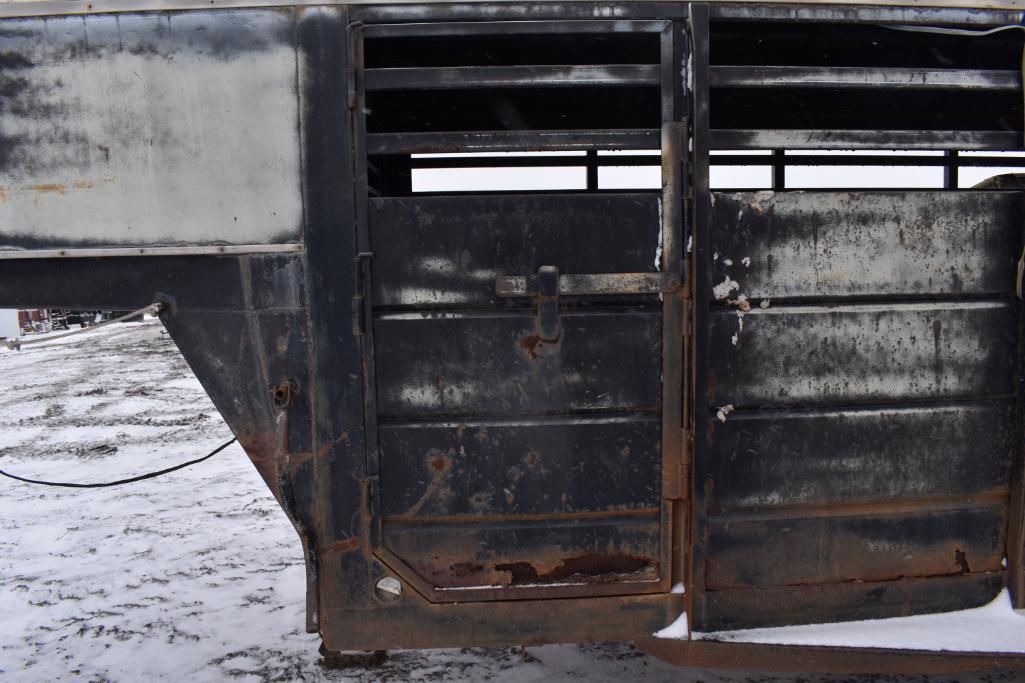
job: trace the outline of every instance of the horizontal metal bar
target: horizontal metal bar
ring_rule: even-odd
[[[414,157],[409,160],[409,167],[416,169],[427,168],[431,169],[446,168],[486,168],[501,167],[505,168],[536,167],[580,167],[595,165],[600,167],[611,166],[660,166],[660,157],[656,155],[625,155],[603,156],[589,158],[581,155],[571,156],[558,156],[548,153],[542,156],[500,156],[446,157]]]
[[[929,0],[928,4],[907,0],[883,4],[870,0],[847,0],[843,2],[803,2],[798,4],[772,0],[757,3],[723,2],[712,0],[709,4],[709,17],[714,20],[792,21],[814,21],[836,23],[861,23],[950,25],[955,24],[982,26],[992,26],[1021,23],[1021,10],[1025,8],[1025,0]],[[874,7],[860,7],[856,5],[877,5]]]
[[[417,169],[460,168],[581,167],[586,166],[590,163],[602,167],[618,167],[622,166],[651,167],[660,166],[659,155],[627,155],[599,156],[596,161],[580,156],[491,156],[416,158],[409,159],[410,168]],[[788,155],[784,157],[786,166],[872,166],[945,167],[952,164],[961,167],[1025,167],[1025,157],[1009,156],[959,156],[953,162],[949,157],[939,156],[892,155],[861,155],[823,154],[819,155]],[[711,155],[710,162],[713,166],[773,166],[776,162],[772,156],[748,154]]]
[[[857,7],[867,5],[879,5],[878,0],[804,0],[797,6],[790,0],[763,0],[756,4],[739,3],[734,0],[709,0],[712,19],[749,19],[767,21],[792,21],[796,20],[875,23],[995,25],[1018,23],[1021,15],[1009,10],[1025,8],[1025,0],[928,0],[932,8],[922,7],[922,0],[893,0],[884,7]],[[38,0],[26,2],[0,2],[0,18],[200,9],[325,6],[379,7],[383,9],[425,5],[442,19],[447,15],[464,19],[496,19],[539,12],[537,3],[527,5],[517,0],[463,0],[447,13],[433,8],[453,7],[447,0],[388,0],[387,5],[380,5],[381,0],[234,0],[95,0],[87,3],[62,0]],[[581,20],[577,21],[553,21],[549,23],[590,25],[585,32],[599,32],[595,27],[602,25],[600,32],[614,31],[628,23],[641,27],[626,29],[633,31],[657,31],[662,29],[646,27],[663,23],[659,20]],[[600,8],[613,16],[625,16],[631,5],[607,3]],[[652,7],[665,4],[667,14],[680,5],[679,0],[653,0]],[[390,27],[418,26],[416,24],[386,24]],[[472,23],[462,22],[448,25],[471,27]],[[571,2],[567,5],[587,6],[586,2]],[[376,33],[371,35],[411,35]],[[472,11],[475,6],[481,6],[480,12]],[[543,23],[522,21],[505,23]]]
[[[1006,485],[997,489],[977,492],[902,498],[898,500],[886,499],[828,503],[757,505],[726,509],[714,507],[708,510],[709,523],[724,524],[779,519],[810,519],[840,517],[870,517],[908,515],[920,513],[998,507],[1002,508],[1006,506],[1010,489]]]
[[[803,646],[698,640],[664,640],[646,638],[635,641],[639,649],[673,664],[686,667],[800,672],[804,675],[820,673],[835,678],[839,673],[894,674],[918,675],[993,670],[1025,670],[1025,655],[1016,653],[932,651],[826,646]],[[885,590],[893,590],[893,581],[882,585]]]
[[[659,81],[659,65],[611,64],[607,65],[570,65],[482,66],[415,68],[386,68],[365,70],[365,87],[366,91],[493,88],[532,87],[614,86],[658,85]]]
[[[840,67],[771,66],[760,67],[744,66],[713,66],[711,70],[710,86],[714,87],[749,88],[837,88],[959,90],[982,91],[1016,91],[1021,89],[1021,71],[1008,70],[926,69]]]
[[[660,145],[660,133],[658,129],[622,129],[618,130],[464,131],[434,133],[412,132],[371,134],[367,136],[367,153],[371,155],[378,154],[392,154],[509,151],[537,151],[553,149],[573,150],[582,149],[616,150],[621,149],[658,149]]]
[[[951,165],[961,167],[1025,167],[1025,157],[974,156],[968,157],[960,156],[953,159],[943,156],[885,155],[853,155],[824,154],[820,155],[785,155],[783,164],[788,167],[823,166],[945,167]],[[715,166],[770,166],[776,163],[773,157],[766,155],[716,155],[710,157],[710,163]]]
[[[148,247],[82,248],[69,247],[62,249],[26,249],[22,250],[0,249],[0,260],[42,259],[61,258],[87,258],[149,256],[236,255],[285,252],[292,253],[304,251],[304,245],[300,243],[270,245],[233,245],[182,247]]]
[[[1009,151],[1022,149],[1022,136],[1020,132],[1004,131],[936,131],[888,130],[801,129],[721,129],[710,131],[714,149],[860,149],[900,150],[907,149],[948,150],[980,150]]]
[[[681,281],[679,274],[667,272],[652,273],[571,274],[560,274],[559,279],[559,295],[577,296],[631,294],[654,294],[673,291],[680,287]],[[537,275],[527,276],[497,276],[495,288],[498,296],[509,297],[532,296],[538,292]]]
[[[548,21],[491,21],[484,23],[457,22],[417,23],[371,24],[362,27],[363,35],[369,38],[427,36],[495,35],[511,35],[576,34],[622,32],[636,33],[641,32],[661,32],[670,22],[662,20],[550,20]]]

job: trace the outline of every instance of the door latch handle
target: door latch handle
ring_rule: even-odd
[[[558,313],[559,297],[568,295],[589,296],[633,294],[658,294],[676,291],[682,286],[680,274],[670,272],[640,273],[573,274],[560,275],[556,266],[540,266],[536,276],[497,276],[495,286],[497,296],[505,297],[537,296],[538,339],[548,342],[555,341],[560,335]]]
[[[557,340],[560,333],[558,310],[560,290],[560,280],[558,268],[554,266],[541,266],[538,271],[537,278],[537,320],[538,336],[541,341],[550,342]]]
[[[682,280],[679,274],[671,272],[639,273],[567,274],[558,275],[558,269],[552,266],[542,266],[538,276],[497,276],[495,285],[496,295],[503,297],[521,297],[532,296],[538,293],[540,272],[546,268],[550,268],[556,273],[558,284],[558,293],[563,296],[589,296],[635,294],[655,294],[673,292],[680,288]]]

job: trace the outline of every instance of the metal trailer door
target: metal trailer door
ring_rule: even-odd
[[[1023,194],[1018,190],[958,187],[948,171],[944,189],[866,188],[797,189],[783,179],[802,151],[913,149],[947,165],[964,149],[1021,149],[1021,133],[1001,131],[1003,116],[1020,123],[1020,94],[986,86],[981,66],[1018,65],[1021,43],[1008,44],[1000,57],[985,57],[979,43],[929,38],[886,54],[890,63],[861,70],[866,48],[888,38],[887,28],[809,22],[782,35],[764,30],[761,15],[709,29],[708,7],[695,6],[695,176],[707,177],[710,149],[773,150],[773,191],[710,191],[706,184],[695,192],[695,384],[698,401],[694,457],[694,544],[690,607],[694,632],[890,617],[957,610],[985,604],[1020,576],[1021,398],[1022,303],[1015,295],[1016,264],[1022,252]],[[945,68],[961,66],[957,79],[889,92],[881,82],[922,82],[921,64],[942,51]],[[832,43],[816,57],[804,45]],[[744,36],[765,34],[755,45]]]
[[[680,126],[673,118],[673,26],[669,21],[365,26],[356,37],[358,165],[367,199],[357,218],[363,243],[361,331],[367,375],[368,472],[377,482],[370,495],[375,529],[374,552],[388,567],[433,602],[649,593],[669,590],[670,507],[662,487],[679,488],[682,378],[680,333],[682,305]],[[663,192],[502,192],[420,195],[385,179],[381,168],[409,162],[411,152],[458,153],[473,151],[657,148],[661,145],[664,163]],[[500,53],[503,39],[526,42],[524,61],[550,60],[552,41],[572,32],[575,49],[596,41],[613,56],[621,42],[639,63],[616,67],[588,64],[482,66],[474,57],[474,41],[483,40]],[[616,119],[578,102],[566,110],[557,98],[551,106],[569,117],[555,131],[524,120],[547,113],[522,108],[517,96],[561,97],[568,92],[586,101],[636,96],[642,127],[597,129],[596,119]],[[426,45],[465,50],[439,67]],[[474,131],[438,131],[429,115],[445,109],[444,124],[473,126]],[[417,68],[394,66],[397,53],[417,49]],[[497,113],[502,131],[485,130]],[[666,466],[673,468],[673,483],[662,478]]]

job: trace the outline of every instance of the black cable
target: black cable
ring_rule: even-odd
[[[79,488],[96,488],[111,487],[131,483],[164,475],[207,460],[226,448],[238,439],[233,438],[232,439],[218,447],[207,455],[200,458],[179,464],[169,468],[117,481],[98,483],[80,483],[58,482],[30,479],[11,474],[0,469],[0,475],[26,483],[56,487]]]

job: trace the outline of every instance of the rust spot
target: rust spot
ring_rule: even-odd
[[[74,189],[89,189],[94,187],[94,183],[89,181],[81,180],[77,181],[74,181],[72,185]]]
[[[66,186],[58,183],[47,183],[43,184],[38,184],[30,187],[38,194],[53,193],[64,195],[66,192]]]
[[[349,444],[349,433],[342,431],[337,438],[322,445],[317,449],[318,456],[322,457],[330,451],[331,449],[340,444]]]
[[[280,493],[277,475],[276,450],[276,435],[272,432],[243,434],[238,437],[240,443],[273,495],[280,501]]]
[[[539,454],[535,451],[530,451],[527,455],[525,459],[527,465],[531,467],[535,467],[539,464],[540,460]]]
[[[466,425],[460,424],[456,430],[456,435],[459,440],[463,440],[465,435]]]
[[[518,584],[533,583],[539,581],[539,576],[532,564],[521,561],[494,565],[496,570],[502,572],[508,572],[511,576],[511,584]]]
[[[452,575],[456,577],[461,578],[484,572],[484,568],[482,564],[474,562],[459,562],[450,566]]]
[[[452,466],[452,458],[435,449],[431,449],[426,455],[426,463],[433,472],[429,483],[422,496],[406,511],[405,515],[415,516],[431,498],[437,495],[441,497],[445,497],[444,486],[445,476]]]
[[[654,566],[652,559],[627,555],[607,555],[590,554],[563,559],[560,564],[549,571],[540,573],[531,562],[519,561],[494,565],[496,570],[507,572],[511,575],[511,585],[563,581],[569,579],[610,579],[623,575],[634,574]]]
[[[4,186],[0,186],[0,202],[6,201],[8,197],[6,189]]]
[[[441,455],[436,455],[429,458],[429,466],[436,471],[441,472],[445,471],[451,467],[452,463],[450,459]]]
[[[325,553],[346,553],[355,550],[359,547],[359,537],[350,537],[350,538],[334,542],[323,546],[321,551]]]
[[[625,446],[620,450],[620,454],[624,457],[629,457],[631,453],[631,450],[629,446]]]
[[[276,407],[280,408],[291,404],[295,396],[298,389],[297,383],[291,379],[285,379],[272,389],[273,402]]]
[[[490,507],[491,498],[492,496],[490,492],[480,491],[471,496],[469,500],[471,507],[477,512],[487,511]]]
[[[527,354],[531,360],[539,360],[539,355],[538,351],[544,344],[537,334],[532,334],[520,340],[519,345]]]
[[[959,548],[956,548],[954,562],[959,566],[961,574],[966,574],[970,573],[970,567],[968,562],[966,553]]]

